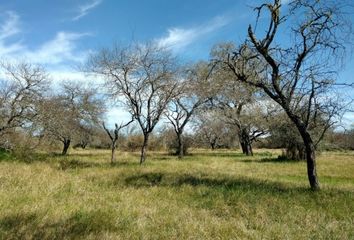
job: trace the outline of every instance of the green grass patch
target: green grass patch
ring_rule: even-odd
[[[47,155],[40,160],[28,162],[22,161],[0,161],[0,239],[354,239],[354,152],[346,153],[326,152],[320,155],[318,161],[318,172],[323,190],[315,192],[309,190],[306,174],[306,163],[293,161],[276,161],[278,152],[270,150],[257,150],[254,157],[246,157],[239,152],[223,150],[217,151],[201,150],[197,149],[184,159],[157,152],[150,152],[146,164],[139,165],[138,153],[118,152],[116,164],[110,165],[109,151],[99,150],[76,151],[68,156]],[[0,159],[11,157],[5,152],[0,152]]]
[[[11,159],[11,156],[9,152],[5,150],[0,148],[0,161],[6,161]]]

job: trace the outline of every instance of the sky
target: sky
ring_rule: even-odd
[[[46,68],[56,82],[67,80],[75,80],[86,81],[87,76],[77,71],[77,66],[85,62],[89,54],[94,52],[103,47],[110,47],[113,43],[126,44],[132,41],[156,41],[167,46],[181,58],[186,61],[194,61],[208,58],[211,47],[218,42],[232,41],[239,44],[245,39],[248,24],[254,23],[255,15],[252,7],[259,4],[260,0],[250,0],[246,1],[236,0],[97,0],[58,0],[54,1],[42,0],[1,0],[0,5],[0,59],[18,59],[41,64]],[[349,58],[348,63],[345,68],[339,75],[340,80],[348,82],[354,82],[353,58]],[[119,118],[124,118],[128,115],[120,109],[111,109],[108,117],[111,124]],[[347,122],[354,120],[354,113],[346,115]]]

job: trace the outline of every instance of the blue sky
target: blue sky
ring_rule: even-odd
[[[41,0],[9,0],[0,2],[0,54],[1,58],[26,60],[42,64],[46,67],[56,81],[67,80],[84,80],[85,76],[75,70],[75,66],[85,61],[89,53],[103,47],[108,47],[115,42],[124,44],[132,40],[139,41],[158,41],[167,45],[184,60],[189,61],[208,58],[210,49],[215,43],[226,41],[242,42],[246,35],[247,25],[254,22],[255,15],[250,6],[257,6],[260,1],[210,0],[59,0],[55,1]],[[354,64],[352,57],[339,78],[349,82],[353,82],[354,70],[351,69]],[[115,110],[109,118],[119,118],[125,114],[120,110]],[[349,115],[350,119],[354,117]]]
[[[47,49],[51,54],[38,51],[45,46],[55,47],[51,43],[58,47],[58,52],[67,56],[65,62],[69,60],[78,61],[87,51],[110,45],[114,42],[124,43],[133,39],[137,41],[152,40],[160,40],[170,44],[178,51],[183,52],[183,59],[207,58],[211,46],[216,42],[227,40],[234,40],[244,35],[246,31],[241,28],[251,11],[242,1],[223,0],[213,1],[196,0],[192,1],[168,1],[158,0],[144,1],[132,0],[128,1],[98,0],[72,0],[52,1],[36,0],[26,1],[14,0],[0,3],[0,20],[2,25],[8,23],[14,32],[0,42],[0,48],[10,47],[15,50],[25,50],[38,56],[44,58],[60,54],[53,53],[54,49]],[[58,55],[51,59],[36,59],[48,65],[58,64],[60,60]]]

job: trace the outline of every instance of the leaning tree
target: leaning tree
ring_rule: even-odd
[[[91,56],[85,67],[85,71],[99,75],[103,77],[105,81],[105,85],[109,95],[123,104],[127,110],[138,123],[142,131],[144,138],[141,150],[140,165],[146,160],[146,149],[148,144],[148,140],[150,135],[158,123],[167,105],[175,94],[175,89],[177,85],[176,76],[177,71],[176,66],[176,60],[168,50],[152,43],[146,44],[134,44],[124,47],[115,46],[110,49],[103,49],[96,54]]]
[[[238,49],[226,53],[217,61],[233,72],[236,80],[261,89],[264,93],[281,106],[300,134],[305,147],[308,178],[312,190],[320,189],[316,166],[316,147],[326,131],[332,126],[341,110],[341,105],[338,101],[338,95],[334,93],[337,68],[346,47],[348,24],[343,16],[344,2],[328,0],[324,1],[316,0],[293,0],[283,6],[280,0],[274,0],[273,3],[263,4],[256,8],[257,20],[255,26],[248,26],[248,40]],[[318,125],[321,125],[321,131],[316,140],[309,129],[314,128],[318,129]],[[257,24],[266,27],[264,34],[257,28]],[[269,12],[269,18],[260,18],[264,11]],[[282,11],[288,12],[284,15]]]

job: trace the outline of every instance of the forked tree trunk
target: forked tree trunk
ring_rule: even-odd
[[[145,162],[146,158],[146,151],[148,143],[149,134],[144,134],[144,139],[143,144],[141,150],[140,164],[143,164],[141,163]]]
[[[70,146],[71,140],[69,139],[64,139],[63,144],[63,146],[62,155],[66,155],[68,150]]]

